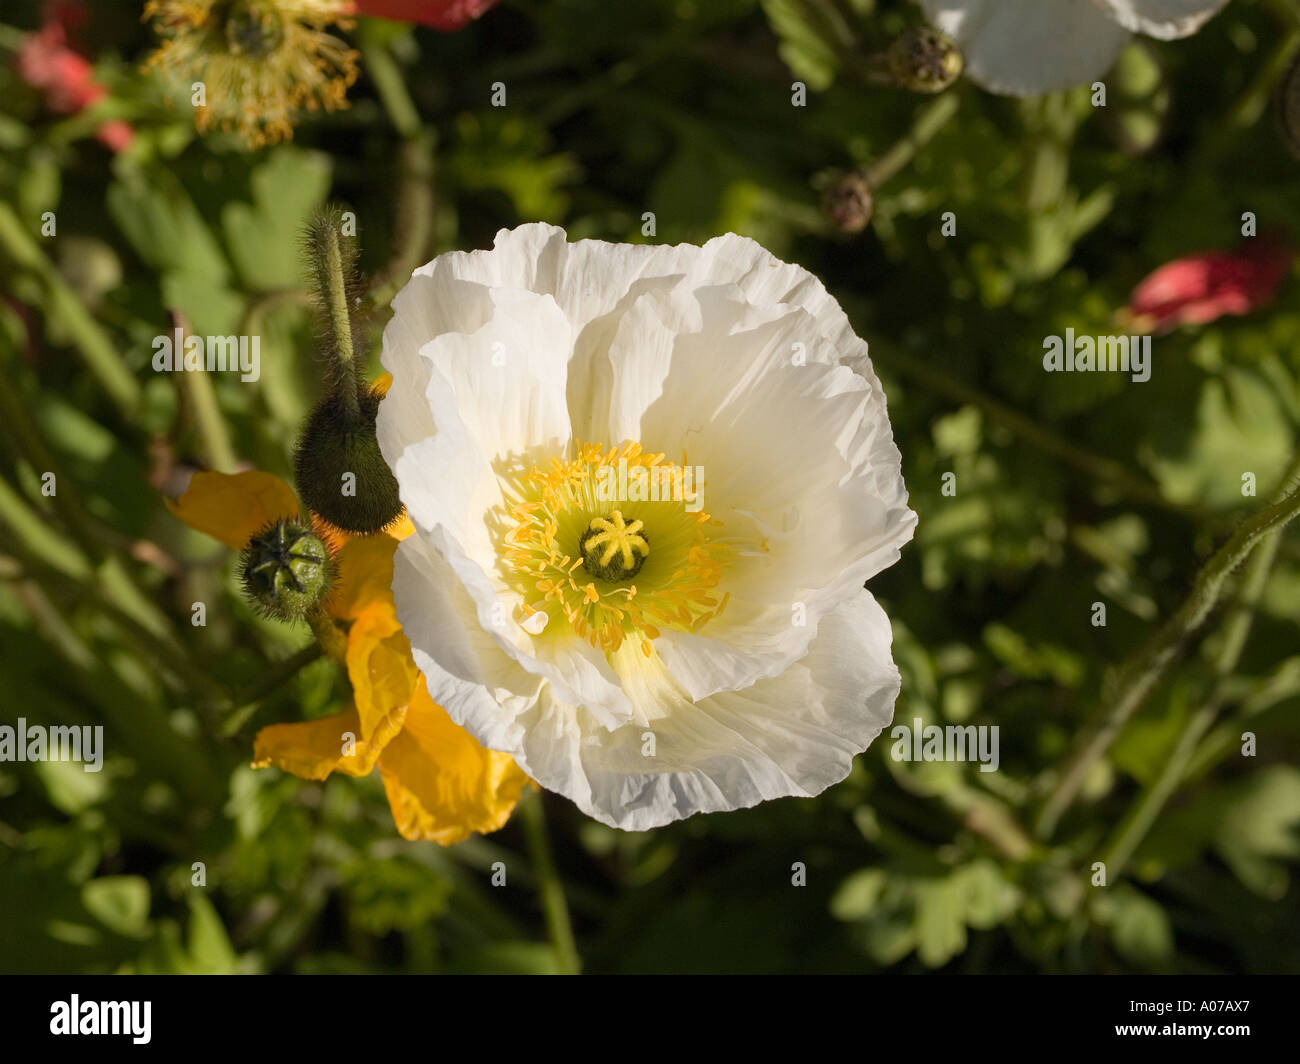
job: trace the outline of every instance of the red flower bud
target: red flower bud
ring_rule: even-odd
[[[24,37],[17,51],[16,68],[20,77],[26,84],[44,93],[46,109],[56,114],[74,114],[94,104],[108,94],[107,88],[94,80],[92,64],[68,45],[67,32],[85,20],[85,9],[81,4],[56,0],[46,5],[43,28]],[[97,139],[115,152],[120,152],[130,144],[135,133],[127,122],[119,119],[106,122],[97,129]]]
[[[1292,264],[1295,252],[1284,243],[1263,236],[1249,240],[1235,250],[1205,252],[1178,259],[1157,269],[1136,286],[1126,312],[1137,327],[1147,332],[1166,332],[1182,324],[1205,324],[1225,315],[1242,315],[1266,305],[1274,299]]]

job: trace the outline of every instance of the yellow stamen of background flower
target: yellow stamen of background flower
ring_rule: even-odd
[[[508,502],[500,553],[502,577],[524,598],[521,623],[544,611],[551,620],[562,616],[576,633],[607,652],[616,652],[626,637],[635,636],[647,657],[662,628],[692,632],[723,611],[728,597],[715,594],[729,549],[716,536],[720,524],[705,512],[688,510],[689,480],[684,467],[664,462],[664,455],[644,452],[638,443],[630,442],[607,449],[601,444],[578,444],[573,458],[557,459],[502,481]],[[619,500],[615,511],[605,489],[620,473],[629,481],[635,476],[654,486],[653,497]],[[640,568],[619,580],[590,571],[616,559],[641,563]],[[591,557],[584,575],[583,537],[594,530],[611,538],[602,541],[606,549]],[[553,632],[552,627],[532,625],[525,630]]]
[[[324,29],[332,23],[350,29],[353,6],[348,0],[147,0],[143,17],[152,20],[164,41],[145,66],[174,74],[190,94],[193,82],[202,82],[205,102],[197,108],[197,126],[201,133],[213,128],[237,131],[254,148],[292,138],[293,124],[302,111],[337,110],[347,107],[346,91],[358,77],[357,53]]]

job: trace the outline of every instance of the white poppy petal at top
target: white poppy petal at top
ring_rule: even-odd
[[[1095,0],[1110,11],[1114,18],[1123,26],[1131,31],[1162,39],[1176,39],[1194,34],[1211,18],[1225,7],[1229,0]]]
[[[954,39],[961,47],[969,77],[991,91],[1011,95],[1036,95],[1094,81],[1106,73],[1131,35],[1092,0],[917,0],[933,24]]]
[[[492,251],[446,254],[420,270],[395,301],[382,361],[394,379],[379,414],[378,435],[416,530],[399,548],[393,586],[398,613],[432,697],[485,746],[511,754],[531,776],[605,823],[634,830],[786,795],[813,795],[838,780],[889,720],[898,686],[887,618],[862,585],[898,558],[914,527],[880,384],[844,313],[815,278],[736,235],[675,247],[568,241],[562,229],[537,224],[499,233]]]
[[[1191,35],[1224,6],[1228,0],[916,0],[931,22],[960,45],[969,77],[992,92],[1026,97],[1102,80],[1134,32],[1166,40]]]

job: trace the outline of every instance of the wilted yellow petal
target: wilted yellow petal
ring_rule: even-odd
[[[342,713],[310,721],[272,725],[262,729],[256,736],[253,767],[261,768],[273,765],[305,779],[323,780],[334,770],[353,776],[364,776],[370,772],[387,744],[400,732],[406,713],[406,706],[401,706],[385,717],[374,729],[368,741],[362,739],[359,717],[354,707]]]
[[[300,509],[296,494],[285,481],[274,474],[258,471],[247,471],[239,473],[199,472],[192,477],[188,490],[176,501],[165,500],[171,512],[193,529],[212,536],[233,549],[242,550],[256,533],[277,519],[298,517]]]
[[[340,619],[353,620],[375,603],[392,603],[393,558],[397,543],[389,536],[381,534],[347,539],[336,555],[337,581],[327,604],[329,612]]]
[[[471,834],[495,831],[506,823],[528,779],[509,755],[484,749],[466,730],[454,723],[442,708],[433,702],[421,677],[408,710],[404,729],[381,753],[380,769],[398,831],[409,840],[430,839],[446,846],[463,840]]]
[[[386,601],[377,601],[361,612],[349,630],[346,663],[360,722],[362,739],[369,739],[373,731],[395,708],[407,705],[417,683],[423,686],[422,678],[411,656],[410,645],[398,622],[390,594]]]

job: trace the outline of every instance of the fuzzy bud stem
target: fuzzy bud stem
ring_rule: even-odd
[[[359,418],[359,404],[357,378],[355,366],[352,327],[348,306],[347,284],[337,228],[328,225],[324,230],[325,248],[325,279],[327,288],[323,295],[334,340],[334,349],[339,362],[339,393],[349,420],[355,423]]]

